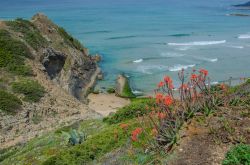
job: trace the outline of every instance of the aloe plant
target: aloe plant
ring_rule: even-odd
[[[87,137],[86,134],[80,131],[78,131],[74,129],[69,132],[64,132],[63,130],[62,134],[65,140],[66,139],[68,143],[68,144],[73,145],[73,146],[79,144],[84,143],[82,142],[86,141]]]

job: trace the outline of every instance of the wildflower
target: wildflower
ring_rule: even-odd
[[[161,102],[163,98],[163,94],[159,93],[157,93],[156,96],[156,103],[160,103]]]
[[[142,128],[136,128],[136,129],[132,131],[132,133],[131,137],[132,141],[137,141],[138,139],[138,135],[142,133]]]
[[[149,110],[149,106],[146,105],[145,108],[145,110]]]
[[[200,73],[201,73],[205,76],[209,75],[208,74],[208,71],[204,69],[200,69]]]
[[[121,129],[126,130],[128,128],[128,124],[122,123],[121,125],[120,123],[120,128],[123,128]]]
[[[171,96],[166,96],[164,100],[165,100],[165,104],[168,106],[170,106],[173,102],[173,100]]]
[[[161,120],[166,118],[166,114],[161,112],[158,112],[158,118],[161,119]]]
[[[164,86],[164,82],[160,81],[162,82],[159,82],[158,87],[159,88],[163,87]]]
[[[156,136],[158,133],[157,129],[155,128],[154,127],[151,131],[151,135],[154,136]]]
[[[167,84],[172,83],[172,81],[171,77],[167,76],[166,77],[165,75],[164,80]]]
[[[221,84],[220,87],[222,90],[225,90],[226,88],[225,84]]]
[[[192,80],[196,80],[197,79],[197,75],[195,74],[191,74],[190,80],[191,79]]]
[[[171,88],[171,90],[175,88],[174,87],[173,84],[169,84],[168,86],[170,90]]]

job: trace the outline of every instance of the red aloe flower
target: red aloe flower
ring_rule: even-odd
[[[171,96],[166,96],[165,99],[165,103],[168,107],[169,106],[173,103],[173,100]]]
[[[200,73],[201,73],[205,76],[209,75],[208,74],[208,71],[204,69],[200,69]]]
[[[164,86],[164,82],[162,81],[158,83],[158,88],[160,88]]]
[[[162,120],[163,119],[165,119],[167,115],[165,113],[159,112],[158,113],[158,118]]]
[[[154,136],[156,136],[158,133],[157,129],[155,128],[154,127],[151,131],[151,135]]]
[[[136,128],[136,129],[132,131],[132,133],[131,137],[132,141],[137,141],[138,139],[138,135],[142,133],[142,128]]]
[[[163,98],[163,94],[159,93],[157,93],[156,96],[156,103],[160,103],[161,102]]]
[[[224,83],[220,85],[220,88],[223,90],[227,89],[226,88],[225,84]]]
[[[165,75],[164,80],[167,84],[172,83],[172,81],[171,77],[167,76],[166,77]]]
[[[128,124],[122,123],[121,125],[120,123],[120,128],[125,129],[129,128],[128,127]]]
[[[196,80],[198,76],[195,74],[191,74],[190,80],[191,79],[192,80]]]

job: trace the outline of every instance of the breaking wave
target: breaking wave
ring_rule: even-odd
[[[226,43],[226,40],[223,40],[219,41],[198,41],[194,42],[180,43],[168,43],[169,46],[200,46],[213,45]]]

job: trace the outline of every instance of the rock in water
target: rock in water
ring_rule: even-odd
[[[249,2],[245,2],[247,3],[236,5],[232,5],[235,7],[239,7],[250,8],[250,0]]]
[[[129,81],[127,77],[123,75],[118,75],[116,82],[116,95],[120,97],[130,98],[134,98],[135,96],[132,91],[130,86]]]

